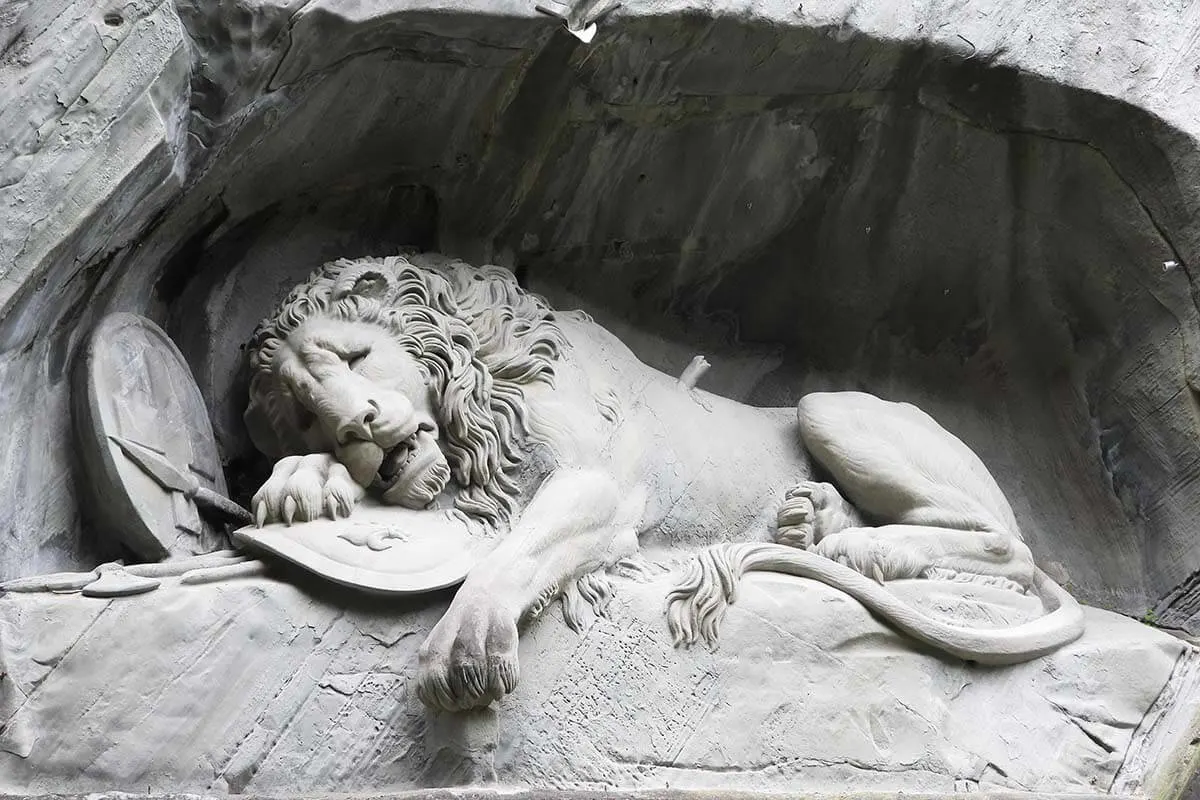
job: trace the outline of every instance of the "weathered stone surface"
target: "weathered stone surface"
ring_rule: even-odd
[[[998,473],[1037,553],[1087,601],[1186,625],[1193,599],[1185,581],[1200,564],[1196,540],[1194,380],[1197,321],[1189,270],[1197,251],[1197,50],[1194,8],[1178,4],[1117,17],[1088,5],[1010,2],[984,10],[953,1],[912,8],[881,2],[760,3],[722,9],[715,19],[694,15],[684,3],[630,3],[585,47],[518,3],[461,3],[437,8],[335,2],[241,3],[113,6],[5,3],[10,38],[0,63],[4,148],[4,412],[12,424],[2,488],[22,501],[5,505],[4,575],[92,565],[100,553],[76,514],[62,372],[96,313],[114,308],[145,312],[171,323],[208,396],[227,463],[249,453],[236,419],[242,393],[237,351],[264,299],[325,258],[416,245],[511,263],[548,294],[573,292],[606,323],[632,320],[640,356],[677,372],[702,342],[717,354],[705,385],[763,404],[788,404],[804,389],[856,386],[921,403],[969,442]],[[726,319],[765,353],[727,359]]]
[[[364,800],[511,800],[752,800],[763,795],[750,791],[672,789],[604,790],[552,790],[536,789],[522,790],[509,787],[456,787],[356,795]],[[137,794],[111,791],[84,795],[56,794],[38,795],[45,800],[131,800],[135,797],[145,800],[204,800],[221,795],[177,794]],[[913,800],[945,800],[962,796],[954,793],[914,793],[842,792],[837,796],[846,800]],[[1029,793],[999,791],[974,793],[973,800],[1029,800]],[[771,800],[821,800],[822,794],[806,791],[771,792]],[[1095,796],[1079,793],[1040,794],[1041,800],[1082,800]],[[3,800],[29,797],[25,795],[0,795]],[[1131,800],[1129,795],[1109,795],[1114,800]],[[247,800],[260,800],[258,795],[242,795]]]
[[[91,326],[102,314],[117,255],[134,246],[140,235],[183,184],[189,62],[177,16],[170,2],[94,3],[16,1],[0,3],[0,356],[0,375],[7,434],[0,445],[3,461],[0,558],[6,577],[94,563],[104,553],[81,523],[72,460],[68,365]]]
[[[376,792],[494,780],[503,786],[946,792],[970,790],[1133,794],[1155,788],[1167,754],[1188,739],[1185,720],[1194,703],[1167,706],[1176,693],[1193,693],[1198,676],[1194,650],[1173,637],[1107,612],[1089,611],[1086,637],[1044,660],[1005,669],[972,667],[917,650],[840,593],[817,584],[779,576],[753,576],[726,620],[717,652],[672,650],[659,606],[670,577],[640,584],[620,579],[609,619],[597,619],[581,635],[570,632],[553,609],[522,638],[523,686],[494,709],[457,716],[429,712],[409,692],[419,644],[443,610],[446,599],[373,602],[289,575],[287,584],[260,578],[184,587],[173,577],[148,596],[109,601],[66,595],[8,595],[0,600],[0,653],[8,675],[0,763],[3,790],[27,793],[108,790],[305,795],[317,792]],[[1036,602],[996,588],[921,581],[893,585],[924,608],[966,610],[973,624],[1008,624],[1037,611]]]
[[[177,338],[205,394],[234,491],[247,492],[261,473],[239,421],[246,390],[239,349],[266,308],[321,261],[415,246],[508,265],[563,308],[578,301],[651,363],[675,375],[701,349],[714,364],[703,385],[760,405],[791,405],[804,390],[858,387],[920,404],[973,447],[998,476],[1040,561],[1084,601],[1195,630],[1199,583],[1196,264],[1200,263],[1200,7],[1180,1],[1113,9],[1090,3],[837,0],[708,4],[631,0],[586,47],[523,4],[501,0],[417,4],[353,0],[251,0],[108,3],[0,0],[0,414],[7,423],[0,492],[0,578],[92,566],[112,553],[78,512],[66,375],[93,323],[114,309],[152,315]],[[730,616],[724,650],[681,658],[667,648],[655,602],[624,603],[580,639],[545,619],[521,645],[530,685],[496,710],[463,719],[429,716],[405,691],[414,653],[443,603],[370,606],[326,589],[251,579],[220,586],[166,586],[140,599],[16,596],[0,598],[4,788],[26,792],[112,789],[119,775],[129,791],[370,791],[488,779],[544,786],[839,788],[1160,792],[1195,713],[1195,657],[1175,639],[1102,612],[1089,612],[1087,638],[1045,662],[1000,673],[950,664],[918,652],[828,589],[792,582],[796,614],[781,616],[756,577]],[[658,729],[630,723],[640,702],[679,710]],[[781,749],[764,762],[738,748],[767,729]],[[734,685],[751,701],[734,713],[722,702]],[[865,659],[861,640],[882,643],[888,657]],[[851,621],[835,635],[826,624],[833,607]],[[630,598],[664,587],[623,586]]]

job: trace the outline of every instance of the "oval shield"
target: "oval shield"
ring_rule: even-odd
[[[106,316],[94,330],[79,364],[73,394],[75,424],[95,521],[140,557],[150,560],[207,553],[226,545],[221,525],[204,520],[186,494],[164,487],[133,460],[117,441],[130,443],[163,456],[172,466],[204,487],[224,496],[227,490],[206,406],[180,351],[161,328],[144,317],[124,312]]]
[[[321,519],[290,525],[276,523],[259,528],[248,526],[233,532],[236,545],[280,557],[334,582],[373,593],[402,595],[433,591],[461,583],[476,560],[477,552],[488,544],[484,539],[473,537],[467,523],[453,511],[417,511],[395,506],[384,506],[366,498],[347,518]]]

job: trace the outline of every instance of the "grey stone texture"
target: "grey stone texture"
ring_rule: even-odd
[[[753,575],[728,613],[719,650],[673,651],[660,608],[673,576],[638,582],[618,578],[608,618],[589,618],[582,634],[570,630],[555,607],[521,636],[522,686],[492,708],[451,715],[428,710],[414,695],[418,648],[450,597],[373,599],[284,570],[274,576],[192,586],[170,576],[151,594],[111,601],[74,595],[10,594],[0,598],[5,681],[0,706],[9,721],[0,735],[0,790],[30,794],[111,790],[279,796],[396,791],[474,783],[547,789],[680,789],[777,791],[914,793],[1015,792],[1031,798],[1074,794],[1165,797],[1192,736],[1200,668],[1195,649],[1169,635],[1113,613],[1088,608],[1084,637],[1046,658],[1013,667],[989,668],[937,657],[873,617],[862,606],[832,588],[783,576]],[[925,610],[955,609],[977,626],[1006,626],[1042,612],[1035,599],[972,584],[899,581],[888,586]]]
[[[417,246],[510,266],[560,307],[575,300],[629,342],[643,359],[676,375],[699,349],[714,363],[703,386],[758,405],[788,405],[806,390],[856,388],[918,403],[971,446],[996,474],[1042,564],[1084,602],[1193,631],[1200,598],[1192,583],[1200,564],[1196,265],[1200,263],[1200,10],[1196,3],[962,2],[845,2],[709,4],[629,1],[585,46],[526,5],[513,2],[382,3],[359,0],[97,3],[68,0],[0,0],[0,414],[9,430],[0,447],[0,578],[92,566],[115,549],[81,510],[69,406],[69,370],[91,327],[107,311],[141,312],[162,322],[179,343],[209,404],[220,451],[232,477],[260,469],[239,421],[246,390],[240,347],[272,302],[323,260]]]
[[[787,405],[807,389],[859,388],[919,403],[980,453],[1012,500],[1034,552],[1084,601],[1187,629],[1196,599],[1188,580],[1200,565],[1196,482],[1196,288],[1190,272],[1200,245],[1198,173],[1200,14],[1194,4],[928,3],[817,1],[709,6],[633,0],[586,46],[522,3],[249,2],[101,3],[8,0],[0,6],[0,376],[0,410],[13,433],[3,445],[0,569],[5,577],[91,565],[112,551],[80,509],[70,441],[67,370],[87,330],[104,311],[131,310],[161,320],[181,345],[211,406],[221,452],[232,473],[256,469],[238,419],[245,394],[239,348],[270,301],[322,260],[419,246],[511,266],[560,306],[573,297],[633,344],[642,358],[676,374],[701,347],[714,363],[705,386],[760,405]]]

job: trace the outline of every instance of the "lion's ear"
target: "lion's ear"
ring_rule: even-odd
[[[395,276],[376,265],[364,265],[344,271],[336,280],[332,296],[335,301],[348,296],[356,296],[386,300],[395,289]]]

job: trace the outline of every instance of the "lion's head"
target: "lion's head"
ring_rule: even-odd
[[[314,452],[334,452],[361,485],[378,489],[383,501],[415,508],[427,506],[453,479],[458,483],[457,508],[494,524],[508,519],[518,491],[509,473],[522,460],[524,444],[534,437],[522,386],[553,382],[553,366],[566,342],[544,301],[519,289],[511,272],[495,267],[474,268],[457,261],[419,267],[402,257],[342,259],[325,265],[290,293],[273,315],[259,324],[250,345],[251,386],[246,419],[255,446],[271,458]]]

